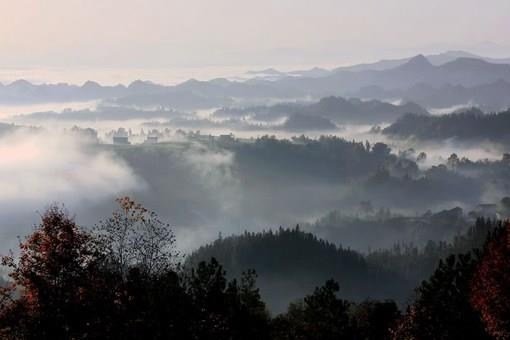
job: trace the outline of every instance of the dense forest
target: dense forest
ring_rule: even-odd
[[[189,132],[181,140],[151,145],[143,144],[124,146],[100,145],[92,147],[103,151],[112,152],[127,164],[147,187],[145,191],[133,193],[143,203],[154,208],[179,227],[216,226],[209,238],[214,238],[220,230],[227,233],[247,230],[261,230],[270,226],[287,226],[308,223],[334,210],[356,211],[362,202],[370,201],[376,210],[381,207],[406,216],[424,215],[429,208],[434,212],[461,207],[468,213],[480,203],[496,203],[509,194],[510,174],[507,170],[508,158],[489,161],[473,161],[457,155],[429,167],[423,159],[433,157],[418,150],[407,150],[400,152],[384,143],[356,142],[333,136],[313,138],[302,136],[287,139],[265,136],[254,138],[237,138],[231,135],[217,137]],[[425,242],[429,239],[448,239],[455,227],[445,229],[435,228],[442,235],[425,235],[420,242]],[[106,203],[97,208],[96,214],[105,214],[112,208]],[[392,236],[399,236],[389,230],[384,239],[409,240]],[[371,244],[358,238],[360,249],[364,250]],[[371,246],[389,246],[380,242]],[[347,245],[344,241],[333,239]]]
[[[52,205],[41,216],[41,221],[30,235],[20,242],[19,257],[13,254],[2,257],[2,264],[8,268],[10,277],[0,291],[0,335],[6,339],[248,339],[444,339],[506,339],[510,334],[508,315],[510,311],[508,288],[510,277],[507,270],[510,259],[509,237],[510,224],[481,219],[465,234],[458,237],[449,244],[431,244],[421,250],[405,247],[363,255],[318,239],[298,228],[223,238],[200,249],[183,263],[182,258],[175,250],[175,237],[171,228],[154,213],[125,196],[117,200],[120,206],[110,217],[100,221],[93,230],[80,228],[64,208]],[[288,305],[287,309],[276,315],[268,310],[257,285],[257,272],[246,264],[260,267],[260,277],[271,272],[305,284],[310,273],[320,274],[322,282]],[[348,299],[349,291],[360,283],[355,280],[397,282],[415,268],[421,268],[421,275],[428,278],[420,284],[414,277],[417,287],[415,298],[403,310],[391,299]],[[329,274],[333,279],[324,279]]]
[[[429,116],[408,114],[399,119],[394,123],[383,130],[383,133],[392,136],[403,138],[413,137],[424,140],[442,140],[452,138],[466,141],[473,140],[471,141],[488,140],[494,142],[502,143],[506,145],[510,144],[510,137],[508,129],[510,125],[510,111],[505,111],[497,113],[485,114],[477,109],[473,109],[463,112],[437,116]]]
[[[245,268],[254,268],[259,276],[259,285],[262,294],[272,311],[281,312],[287,307],[288,303],[301,296],[329,278],[334,278],[341,286],[341,296],[349,300],[360,301],[368,297],[376,299],[394,299],[401,307],[413,298],[413,289],[431,274],[440,259],[450,254],[466,253],[472,249],[481,247],[488,232],[495,227],[490,220],[478,219],[472,227],[448,241],[430,241],[421,246],[410,243],[398,243],[386,249],[378,249],[362,253],[327,242],[310,233],[302,231],[299,226],[293,229],[281,229],[220,238],[208,245],[201,247],[187,259],[187,265],[191,266],[213,257],[222,263],[228,274],[234,277],[240,275]]]
[[[367,297],[378,298],[387,298],[399,295],[402,286],[407,286],[404,281],[381,270],[370,268],[362,254],[333,244],[317,238],[313,235],[302,231],[297,227],[293,229],[283,229],[258,233],[246,233],[242,235],[217,239],[214,243],[200,248],[187,259],[187,266],[193,266],[201,261],[214,257],[224,266],[228,274],[234,277],[240,275],[245,268],[252,268],[256,270],[259,276],[259,286],[272,311],[281,312],[285,310],[289,302],[293,301],[323,282],[330,278],[337,279],[342,289],[342,296],[349,299],[360,300]]]

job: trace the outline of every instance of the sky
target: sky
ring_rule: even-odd
[[[506,0],[312,0],[182,0],[0,0],[0,68],[62,67],[123,67],[142,68],[259,65],[338,65],[425,53],[434,53],[452,49],[461,49],[494,57],[510,56],[510,1]]]

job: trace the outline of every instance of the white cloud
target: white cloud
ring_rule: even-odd
[[[96,152],[72,135],[58,135],[47,132],[27,133],[22,131],[0,138],[0,180],[2,187],[0,198],[0,204],[11,204],[15,202],[41,207],[49,202],[58,201],[74,204],[84,200],[102,199],[112,197],[121,192],[142,187],[140,182],[127,165],[107,152]]]

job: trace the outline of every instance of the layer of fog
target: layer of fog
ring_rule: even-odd
[[[121,127],[132,131],[132,143],[144,142],[140,132],[151,128],[162,129],[162,126],[149,126],[153,119],[105,120],[23,120],[21,115],[14,121],[30,125],[42,126],[45,130],[29,134],[23,131],[0,138],[0,181],[6,185],[0,198],[1,237],[5,245],[15,245],[17,235],[25,235],[37,220],[39,212],[52,202],[65,203],[69,210],[76,214],[79,223],[89,227],[108,216],[115,207],[114,198],[127,193],[157,213],[175,227],[180,249],[187,251],[214,239],[220,232],[224,234],[241,233],[245,230],[258,230],[293,225],[299,222],[311,222],[333,209],[350,209],[364,199],[354,183],[332,185],[326,180],[312,178],[287,185],[270,181],[245,184],[241,179],[243,174],[237,173],[234,154],[225,150],[213,150],[199,143],[193,143],[181,149],[176,142],[174,152],[158,166],[149,160],[143,165],[118,155],[108,133]],[[419,164],[422,170],[444,162],[452,153],[475,160],[482,159],[500,159],[504,149],[492,144],[468,144],[450,140],[438,143],[428,143],[412,140],[394,140],[374,131],[371,125],[345,125],[334,131],[302,132],[311,138],[318,138],[323,134],[340,136],[348,140],[383,142],[391,146],[395,154],[413,147],[415,156],[422,151],[427,153],[427,160]],[[218,135],[234,133],[236,137],[247,139],[270,135],[288,139],[301,133],[276,130],[235,130],[223,128],[200,128],[201,135]],[[74,125],[97,129],[102,144],[88,144],[68,133]],[[469,208],[461,200],[425,205],[421,210],[395,209],[398,213],[411,214],[422,213],[429,209],[437,211],[458,206]],[[479,198],[485,202],[495,202],[505,195],[499,187],[487,188]],[[184,128],[178,125],[164,125],[171,131],[163,141],[180,142],[177,131]],[[200,119],[210,119],[213,110],[195,112]],[[380,206],[389,199],[382,194],[372,199]]]
[[[91,227],[102,219],[108,217],[116,206],[114,199],[122,195],[129,195],[156,212],[174,227],[181,250],[189,251],[208,241],[212,241],[219,233],[228,234],[292,224],[319,216],[322,212],[337,206],[338,189],[321,181],[312,180],[275,193],[271,182],[245,186],[240,184],[240,174],[236,173],[232,153],[224,150],[212,150],[195,142],[181,149],[177,146],[165,159],[158,159],[158,164],[153,163],[155,159],[130,164],[130,157],[118,157],[111,146],[90,145],[69,134],[55,134],[43,130],[33,133],[22,131],[6,135],[0,139],[0,180],[3,184],[0,200],[0,236],[2,249],[15,248],[17,237],[27,235],[37,221],[41,212],[51,203],[64,204],[71,213],[76,214],[77,222],[87,227]],[[310,194],[322,196],[320,200],[312,199]]]
[[[444,107],[438,108],[432,107],[427,109],[431,114],[436,115],[440,115],[449,114],[457,112],[461,110],[465,110],[477,106],[472,102],[468,103],[455,105],[448,107]]]
[[[22,131],[0,138],[0,178],[3,185],[0,203],[2,207],[0,211],[2,246],[15,244],[17,235],[25,235],[37,220],[39,212],[52,202],[64,203],[72,213],[76,213],[77,221],[86,226],[91,226],[110,215],[115,206],[114,198],[126,194],[131,196],[159,214],[174,227],[181,250],[189,251],[205,242],[214,240],[218,234],[238,234],[246,230],[259,230],[294,225],[300,222],[312,222],[329,211],[339,209],[348,211],[366,199],[372,199],[375,206],[390,207],[396,212],[411,215],[429,210],[437,211],[458,206],[467,208],[460,198],[473,203],[479,199],[498,200],[505,194],[496,188],[486,188],[481,197],[459,197],[459,201],[438,201],[418,208],[411,208],[423,203],[411,203],[418,197],[407,197],[407,207],[399,208],[401,199],[392,203],[387,193],[370,193],[360,187],[361,183],[348,181],[334,184],[326,179],[315,177],[278,180],[284,174],[273,174],[270,178],[238,172],[233,152],[221,149],[214,149],[197,142],[176,142],[159,147],[167,150],[158,157],[158,146],[153,146],[142,153],[133,146],[114,147],[110,145],[88,144],[69,134],[54,134],[43,131],[29,134]],[[391,235],[395,241],[399,241],[398,235]],[[253,170],[253,174],[259,173],[258,168]],[[259,163],[260,170],[265,166]]]
[[[0,182],[2,186],[0,197],[0,235],[2,249],[13,245],[17,236],[24,236],[38,219],[38,212],[43,211],[45,207],[53,202],[65,203],[69,210],[80,215],[90,207],[102,201],[109,201],[125,192],[144,189],[144,181],[135,175],[131,169],[120,159],[110,152],[98,152],[77,137],[69,134],[53,134],[45,131],[31,132],[20,130],[0,137]]]
[[[23,129],[0,137],[0,180],[2,187],[0,198],[0,249],[16,248],[18,236],[26,236],[38,221],[40,215],[49,204],[63,204],[75,216],[78,223],[86,227],[92,227],[102,219],[108,217],[116,206],[114,199],[123,195],[129,195],[156,211],[174,226],[179,239],[179,247],[189,250],[199,245],[202,241],[215,239],[231,215],[238,219],[238,203],[240,195],[237,178],[232,175],[232,155],[226,152],[213,153],[197,145],[175,154],[175,158],[169,160],[164,169],[154,167],[154,172],[162,171],[157,177],[162,183],[150,182],[151,174],[132,167],[110,149],[89,143],[70,133],[57,133],[46,130],[30,131]]]
[[[41,119],[33,118],[25,111],[17,116],[4,117],[0,121],[24,125],[41,126],[55,133],[77,126],[96,129],[101,143],[112,143],[111,133],[119,128],[133,131],[132,143],[143,143],[145,137],[139,135],[142,130],[147,131],[151,129],[161,130],[166,129],[173,133],[178,130],[191,131],[198,131],[204,135],[225,135],[233,133],[236,137],[249,139],[269,135],[289,139],[294,136],[304,134],[311,138],[317,138],[323,135],[333,135],[342,137],[348,140],[369,141],[370,143],[383,142],[391,146],[396,152],[412,148],[417,152],[426,152],[428,160],[420,165],[428,167],[444,162],[452,153],[456,153],[459,157],[466,157],[472,160],[480,160],[487,159],[491,160],[500,159],[502,154],[508,151],[502,146],[487,142],[479,142],[473,143],[456,141],[455,139],[433,142],[426,142],[410,139],[402,140],[392,139],[382,134],[374,132],[372,125],[360,124],[356,125],[350,124],[339,125],[336,130],[287,131],[280,129],[272,129],[267,123],[248,119],[240,121],[234,124],[226,125],[224,120],[213,117],[212,114],[216,108],[185,113],[182,120],[173,122],[163,118],[156,118],[144,119],[142,114],[138,119],[128,119],[120,121],[107,119],[80,120],[64,119]],[[86,103],[77,103],[76,110],[87,109],[94,110],[98,103],[90,102]],[[271,123],[277,125],[282,124],[283,120],[279,120]],[[57,112],[66,112],[57,108],[51,110]],[[164,138],[159,141],[172,140],[174,138]],[[378,126],[384,128],[389,124],[382,124]]]

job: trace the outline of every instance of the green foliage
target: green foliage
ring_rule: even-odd
[[[239,236],[223,237],[208,245],[201,247],[187,259],[186,266],[192,267],[201,261],[214,257],[225,266],[227,273],[232,277],[240,276],[244,268],[254,268],[257,272],[262,293],[272,312],[280,312],[285,310],[289,302],[301,297],[318,285],[331,277],[340,283],[342,287],[342,296],[348,299],[361,300],[370,295],[375,298],[397,296],[402,284],[398,277],[391,276],[384,270],[370,268],[361,254],[352,250],[334,245],[296,227],[292,229],[279,228],[279,230],[255,233],[245,233]]]
[[[323,286],[316,288],[313,294],[307,296],[302,300],[290,305],[287,313],[276,318],[273,323],[273,337],[276,339],[283,339],[322,340],[348,338],[352,337],[348,315],[347,313],[350,303],[340,299],[336,296],[339,290],[339,284],[332,280],[328,280]]]
[[[232,338],[237,339],[254,339],[267,338],[269,330],[268,324],[269,316],[265,309],[265,305],[261,300],[255,284],[256,274],[252,271],[244,273],[239,284],[235,279],[229,282],[225,277],[225,270],[213,257],[210,262],[200,262],[196,269],[192,269],[191,273],[186,282],[187,291],[197,309],[195,311],[198,317],[195,331],[199,339],[212,337],[218,339]]]

